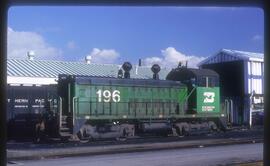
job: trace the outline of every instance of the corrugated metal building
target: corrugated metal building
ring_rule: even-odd
[[[22,59],[7,59],[7,83],[11,85],[17,84],[30,85],[40,85],[57,84],[58,74],[72,74],[77,75],[98,76],[113,77],[117,77],[118,71],[121,65],[111,64],[94,64],[90,63],[90,64],[83,62],[71,62],[57,61],[53,61]],[[150,67],[134,65],[130,73],[132,78],[136,78],[147,79],[152,78],[153,74]],[[160,74],[159,72],[160,79],[164,79],[169,71],[168,69],[161,69]]]
[[[199,68],[203,68],[212,69],[216,71],[220,76],[220,81],[222,102],[223,108],[227,110],[229,121],[234,124],[247,124],[251,123],[250,119],[250,115],[251,111],[258,109],[263,109],[264,80],[264,55],[261,53],[257,53],[240,51],[227,49],[221,49],[220,51],[213,55],[207,58],[198,64]]]

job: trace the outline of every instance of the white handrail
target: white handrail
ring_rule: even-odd
[[[73,113],[72,117],[73,125],[74,127],[75,121],[75,100],[79,97],[73,97],[73,108],[72,113]]]
[[[233,109],[233,101],[234,100],[230,99],[230,106],[231,118],[231,122],[235,121],[234,120],[234,117],[233,112],[234,114]]]
[[[62,125],[62,99],[63,98],[59,97],[59,103],[60,101],[59,106],[59,126],[61,129]]]
[[[227,98],[226,100],[225,98],[225,106],[227,117],[227,121],[230,122],[231,122],[230,117],[231,116],[230,113],[231,115],[230,110],[230,103]]]

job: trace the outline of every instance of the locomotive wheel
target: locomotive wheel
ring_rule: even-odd
[[[40,143],[41,139],[41,135],[40,134],[41,132],[40,127],[37,127],[35,132],[37,133],[35,133],[36,137],[35,135],[34,143]]]
[[[184,137],[182,130],[178,127],[176,127],[176,132],[179,138],[180,137]]]
[[[116,138],[117,141],[126,141],[127,140],[128,132],[127,134],[126,129],[124,129],[122,133],[122,136]]]
[[[189,132],[184,129],[186,128],[182,127],[181,130],[178,126],[176,129],[178,136],[178,137],[182,137],[190,135],[189,134]]]
[[[45,136],[44,125],[43,123],[38,123],[37,125],[36,123],[35,136],[34,143],[40,143],[45,140]]]
[[[60,138],[62,142],[68,142],[69,138],[67,137],[62,137]]]
[[[219,132],[219,129],[213,121],[209,121],[211,122],[208,122],[210,126],[210,132],[212,133]]]
[[[122,135],[123,138],[127,138],[128,134],[126,131],[126,129],[124,129]]]
[[[210,129],[210,133],[214,133],[218,131],[211,126]]]
[[[78,137],[80,142],[82,143],[86,143],[92,140],[92,137],[86,134],[86,133],[85,129],[82,133],[80,130],[77,134]]]
[[[182,129],[182,135],[184,136],[188,136],[189,134],[189,132],[185,130],[184,126]]]
[[[115,137],[116,141],[126,141],[128,139],[125,137],[116,137],[116,139]]]

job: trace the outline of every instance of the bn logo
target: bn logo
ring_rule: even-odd
[[[213,92],[205,92],[203,93],[204,97],[205,97],[203,102],[206,103],[213,103],[214,101],[215,93]]]

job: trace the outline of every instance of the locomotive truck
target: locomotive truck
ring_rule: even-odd
[[[178,136],[182,136],[187,135],[194,131],[205,131],[226,130],[226,114],[220,109],[219,79],[217,73],[211,70],[205,69],[190,69],[185,66],[180,65],[174,69],[167,75],[166,80],[159,80],[159,75],[160,67],[156,64],[152,66],[153,75],[153,79],[134,79],[130,78],[130,71],[133,67],[129,62],[125,62],[119,70],[117,78],[105,77],[97,77],[60,74],[58,79],[57,92],[59,98],[57,109],[52,110],[49,105],[47,115],[55,115],[56,120],[52,120],[56,125],[52,125],[46,115],[37,125],[37,133],[43,133],[47,131],[46,135],[57,134],[63,138],[71,138],[86,141],[103,138],[127,138],[146,133],[160,134],[165,135],[172,134]],[[53,126],[56,126],[53,131],[48,129]]]

